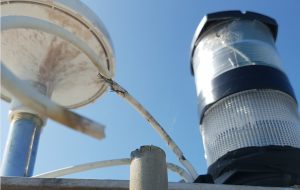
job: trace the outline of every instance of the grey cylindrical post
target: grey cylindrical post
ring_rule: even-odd
[[[38,145],[39,138],[43,124],[43,121],[37,116],[33,114],[29,113],[19,113],[14,115],[11,125],[9,134],[3,159],[1,175],[4,176],[11,176],[28,177],[32,176],[36,157]]]
[[[154,146],[141,146],[140,149],[137,149],[131,153],[130,179],[130,190],[168,190],[168,180],[166,160],[166,156],[164,151],[158,147]]]

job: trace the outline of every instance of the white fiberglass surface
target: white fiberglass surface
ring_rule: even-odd
[[[274,39],[268,27],[262,23],[257,21],[239,20],[233,20],[231,21],[221,22],[206,31],[199,40],[199,42],[195,50],[193,60],[193,65],[195,73],[195,79],[198,96],[202,92],[204,95],[210,92],[210,81],[221,74],[232,69],[244,66],[255,65],[259,65],[270,66],[283,71],[283,69],[280,58],[276,49]],[[209,98],[209,95],[205,96]]]
[[[206,111],[200,129],[202,134],[207,164],[209,166],[215,162],[219,158],[228,152],[245,147],[258,147],[271,145],[288,146],[300,148],[300,120],[297,103],[292,97],[280,91],[263,89],[265,90],[251,90],[245,91],[231,95],[223,99],[216,103]]]

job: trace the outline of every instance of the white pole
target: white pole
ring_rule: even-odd
[[[130,179],[130,185],[129,189],[132,190],[168,190],[168,180],[166,160],[166,156],[164,151],[158,147],[154,146],[143,146],[131,153]]]

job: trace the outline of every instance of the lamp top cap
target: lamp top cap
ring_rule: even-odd
[[[235,11],[223,11],[221,12],[211,13],[204,16],[200,23],[199,24],[193,37],[193,39],[191,45],[190,57],[191,59],[191,71],[192,75],[194,75],[193,66],[192,67],[192,62],[194,51],[196,47],[195,45],[198,40],[201,36],[213,23],[221,21],[232,20],[236,19],[245,20],[254,20],[259,21],[265,24],[270,30],[273,35],[275,41],[276,41],[278,29],[278,25],[276,21],[274,19],[264,15],[258,13],[246,11],[247,12]]]

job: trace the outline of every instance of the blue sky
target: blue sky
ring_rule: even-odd
[[[197,111],[196,90],[193,77],[190,73],[189,55],[192,38],[197,27],[204,15],[214,12],[229,10],[251,11],[267,15],[275,19],[279,25],[279,30],[276,45],[285,70],[295,91],[296,97],[300,101],[300,64],[299,60],[300,50],[300,27],[299,23],[300,15],[300,0],[282,1],[260,0],[242,1],[238,0],[200,1],[184,0],[144,1],[133,0],[129,1],[113,0],[81,0],[96,13],[106,26],[111,36],[114,46],[116,61],[116,75],[115,80],[142,104],[157,120],[175,141],[188,159],[196,169],[199,174],[205,174],[207,169],[199,127]],[[74,111],[80,114],[106,125],[106,138],[100,141],[67,128],[53,121],[49,120],[41,135],[34,175],[70,166],[110,159],[129,158],[132,151],[143,145],[153,145],[161,147],[166,153],[168,162],[180,165],[176,157],[166,144],[144,118],[132,107],[125,101],[113,92],[108,92],[105,96],[93,104]],[[67,178],[114,179],[129,180],[129,166],[118,166],[109,168],[98,169],[65,176]],[[1,100],[1,158],[2,158],[9,128],[8,115],[9,105]],[[169,172],[169,181],[179,181],[181,177]]]

